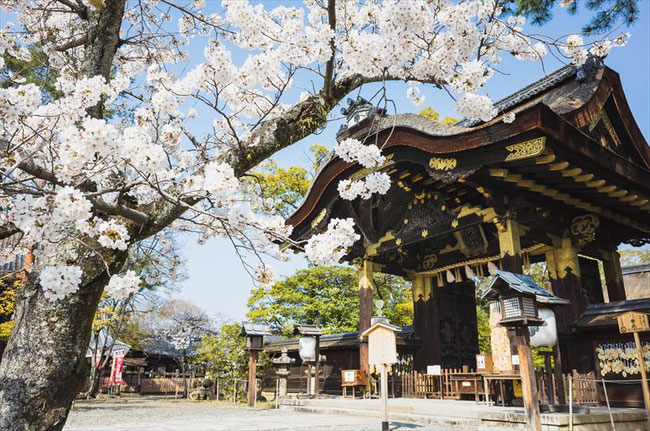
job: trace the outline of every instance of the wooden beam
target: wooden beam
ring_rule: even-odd
[[[372,315],[373,283],[373,262],[368,259],[363,259],[359,276],[359,332],[361,333],[370,327],[370,323]],[[361,341],[359,351],[359,359],[360,369],[368,373],[369,369],[368,356],[368,343]]]

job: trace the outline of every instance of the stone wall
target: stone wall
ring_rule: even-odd
[[[492,359],[494,368],[494,372],[511,372],[513,369],[511,355],[511,348],[508,336],[507,329],[500,326],[498,323],[501,318],[499,303],[495,302],[490,303],[490,308],[489,322],[491,330],[491,337]]]

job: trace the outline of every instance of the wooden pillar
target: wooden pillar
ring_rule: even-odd
[[[522,379],[522,391],[527,420],[528,427],[530,431],[541,431],[541,423],[539,401],[539,395],[536,380],[532,354],[530,347],[530,342],[528,328],[524,326],[518,328],[514,331],[520,363],[520,372]]]
[[[416,274],[412,281],[412,289],[414,305],[414,318],[413,320],[415,335],[421,342],[420,348],[416,352],[414,358],[414,370],[423,370],[426,368],[427,358],[425,347],[425,341],[428,336],[428,304],[424,289],[424,276],[420,274]]]
[[[502,269],[509,272],[522,273],[523,261],[521,249],[519,223],[511,218],[506,218],[503,222],[497,225]]]
[[[505,372],[512,371],[516,368],[512,364],[512,355],[517,354],[517,346],[513,331],[498,325],[498,321],[502,318],[497,306],[490,306],[490,315],[491,338],[493,362],[495,367],[495,371],[501,371]],[[523,260],[521,250],[520,234],[518,222],[510,217],[508,217],[501,223],[497,223],[497,227],[501,261],[501,266],[503,270],[516,273],[522,273],[523,267]]]
[[[372,305],[373,293],[373,262],[365,258],[360,269],[359,286],[359,332],[361,333],[370,327],[371,318],[373,309]],[[367,341],[360,342],[359,357],[360,369],[367,373],[369,369],[368,358],[368,346]]]
[[[557,393],[558,400],[557,401],[558,404],[566,404],[566,398],[564,388],[563,376],[562,369],[562,363],[560,351],[559,346],[559,342],[555,342],[557,343],[553,346],[553,373],[556,381]]]
[[[429,365],[441,364],[441,350],[440,327],[440,319],[438,303],[438,295],[437,288],[434,293],[434,281],[432,276],[425,276],[424,281],[424,291],[427,298],[428,299],[426,305],[428,318],[427,325],[429,332],[431,335],[428,344],[428,348],[427,352],[430,359]]]
[[[562,358],[560,362],[564,373],[569,373],[573,368],[582,373],[592,370],[593,357],[588,340],[584,337],[577,336],[573,333],[572,326],[586,307],[587,300],[583,292],[580,265],[580,259],[578,255],[578,251],[573,245],[570,238],[556,238],[553,245],[554,249],[546,255],[553,295],[569,300],[569,304],[558,307],[554,310],[556,317],[558,329],[558,341]]]
[[[249,364],[248,381],[247,402],[247,406],[252,409],[255,405],[256,397],[256,366],[258,354],[258,350],[254,350],[250,349],[249,352]]]
[[[319,384],[319,374],[320,352],[320,336],[317,335],[315,338],[316,339],[315,350],[314,376],[314,397],[318,397],[320,391]]]
[[[622,301],[626,300],[626,295],[621,268],[619,253],[615,250],[606,250],[601,252],[604,272],[609,302]]]

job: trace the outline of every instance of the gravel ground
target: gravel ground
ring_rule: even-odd
[[[243,406],[234,406],[225,402],[193,402],[149,397],[112,399],[85,401],[78,401],[71,411],[64,431],[116,431],[120,430],[147,431],[215,431],[219,430],[240,431],[282,430],[291,431],[303,430],[316,431],[327,430],[350,431],[377,431],[381,429],[381,424],[377,418],[366,417],[301,413],[271,409],[250,410]],[[391,430],[442,431],[425,426],[402,423],[391,423]]]

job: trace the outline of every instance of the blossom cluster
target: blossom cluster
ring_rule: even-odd
[[[60,266],[45,266],[40,272],[39,277],[39,281],[46,298],[53,301],[64,298],[68,295],[77,291],[82,280],[82,271],[80,267],[76,266],[70,266],[62,265]]]
[[[390,177],[384,172],[373,172],[358,180],[345,179],[340,181],[337,188],[340,195],[343,199],[352,200],[358,197],[365,199],[370,198],[373,193],[385,194],[389,189],[391,184]],[[377,169],[386,161],[385,157],[381,154],[381,150],[375,144],[364,144],[358,140],[351,138],[339,141],[335,146],[334,150],[337,155],[347,162],[357,162],[366,168]]]
[[[366,199],[370,198],[374,193],[385,194],[389,189],[391,185],[391,180],[388,174],[384,172],[375,172],[368,174],[363,180],[353,180],[347,179],[339,181],[337,188],[340,196],[344,199],[349,200],[353,200],[359,197]]]
[[[125,299],[139,290],[141,280],[134,271],[130,270],[122,275],[112,275],[106,287],[107,294],[115,299],[120,300]]]
[[[305,247],[305,252],[310,260],[315,263],[323,265],[335,263],[344,257],[348,250],[356,241],[360,239],[360,235],[355,232],[354,225],[354,221],[350,218],[344,219],[331,219],[326,230],[322,233],[314,235],[309,239]]]

